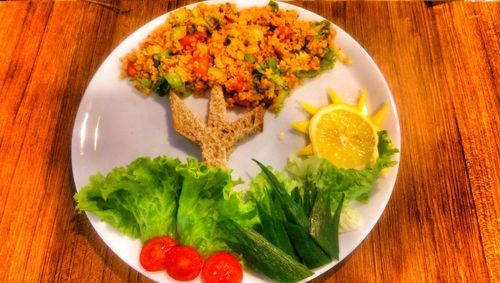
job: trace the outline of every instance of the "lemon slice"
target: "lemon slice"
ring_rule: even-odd
[[[347,105],[328,105],[320,109],[311,119],[309,125],[309,134],[311,141],[313,152],[320,157],[327,159],[335,165],[341,168],[347,168],[362,169],[373,165],[378,157],[378,138],[376,126],[365,116],[355,108]]]

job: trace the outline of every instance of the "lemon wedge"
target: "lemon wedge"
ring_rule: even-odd
[[[341,168],[347,168],[362,169],[373,165],[378,157],[378,151],[377,147],[378,141],[377,129],[370,119],[361,113],[354,107],[343,104],[332,104],[321,108],[311,119],[309,125],[309,134],[314,154],[326,159]]]

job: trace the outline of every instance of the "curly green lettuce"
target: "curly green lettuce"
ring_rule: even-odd
[[[224,242],[219,240],[219,231],[216,226],[221,214],[219,211],[219,204],[224,202],[224,192],[230,190],[234,186],[231,176],[231,172],[227,170],[218,168],[212,168],[193,159],[188,159],[187,163],[181,165],[177,167],[177,171],[183,178],[181,193],[179,197],[177,219],[177,230],[180,241],[182,244],[196,247],[201,254],[209,254],[214,251],[221,250],[228,250]]]
[[[125,167],[119,167],[115,168],[105,176],[99,173],[91,177],[89,184],[81,189],[74,197],[77,203],[76,208],[81,211],[88,211],[109,224],[125,235],[145,241],[157,235],[165,235],[176,236],[176,223],[177,201],[181,185],[181,176],[176,173],[176,167],[180,164],[180,160],[167,157],[158,157],[154,159],[143,157],[137,159]]]
[[[341,196],[345,194],[344,205],[346,209],[341,215],[341,230],[351,230],[350,228],[359,226],[354,222],[359,221],[356,211],[347,208],[352,199],[362,203],[367,202],[372,192],[373,187],[383,169],[395,166],[396,161],[392,160],[392,156],[399,151],[391,142],[386,131],[378,131],[379,140],[378,147],[379,156],[375,164],[371,167],[362,170],[338,168],[330,162],[317,156],[311,156],[304,158],[292,155],[286,165],[286,169],[290,176],[299,183],[299,188],[304,200],[304,206],[307,212],[312,209],[311,205],[314,201],[315,197],[320,193],[328,192],[332,193],[334,203],[331,207],[336,207],[336,203],[340,200]]]
[[[182,163],[177,159],[162,156],[154,159],[143,157],[137,159],[125,167],[119,167],[115,168],[105,176],[99,173],[91,177],[88,185],[82,188],[74,197],[77,203],[77,210],[90,212],[122,233],[132,238],[138,238],[144,241],[159,235],[168,235],[176,238],[179,243],[197,248],[202,254],[207,255],[216,250],[229,250],[221,239],[216,224],[221,217],[227,217],[244,226],[253,226],[258,220],[252,203],[243,203],[243,193],[232,190],[235,183],[231,178],[230,170],[209,167],[189,157],[186,163]]]

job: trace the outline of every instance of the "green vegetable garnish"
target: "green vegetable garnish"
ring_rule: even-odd
[[[162,57],[163,58],[169,58],[171,53],[171,51],[169,50],[165,50],[165,51],[153,55],[153,62],[155,67],[159,67],[161,64]]]
[[[281,202],[283,210],[285,213],[289,221],[303,227],[309,227],[308,220],[304,213],[303,209],[296,203],[292,199],[285,189],[283,185],[269,169],[257,160],[253,159],[253,161],[257,163],[268,180],[274,190],[277,194]]]
[[[297,71],[294,73],[297,77],[304,78],[311,78],[315,77],[320,74],[320,73],[333,68],[337,59],[337,54],[334,50],[330,48],[326,48],[325,53],[321,59],[320,62],[320,69],[318,70],[301,70]]]
[[[251,64],[255,63],[256,59],[255,58],[252,54],[245,54],[244,57],[247,62]]]
[[[105,176],[99,173],[91,177],[88,185],[84,187],[74,196],[78,210],[91,212],[127,236],[145,241],[157,236],[164,235],[175,237],[178,243],[195,247],[205,256],[217,251],[226,251],[241,254],[248,266],[256,268],[273,280],[284,282],[299,281],[313,274],[307,267],[314,268],[339,258],[339,227],[343,213],[351,200],[366,202],[381,171],[396,164],[391,158],[398,150],[391,144],[386,131],[380,131],[378,146],[379,156],[373,167],[360,170],[337,168],[328,161],[314,156],[303,158],[292,156],[286,167],[288,175],[275,171],[255,160],[262,170],[252,181],[247,192],[233,191],[234,183],[229,170],[209,167],[193,159],[188,159],[185,164],[176,159],[162,156],[154,159],[143,157],[137,159],[125,167],[117,167]],[[179,86],[180,76],[167,72],[158,88]]]
[[[140,78],[135,78],[135,80],[139,82],[142,85],[147,88],[150,88],[152,84],[151,80],[150,79]]]
[[[276,216],[276,214],[272,216],[268,214],[262,206],[257,202],[257,209],[262,229],[262,235],[274,245],[278,248],[292,257],[298,261],[298,259],[295,253],[294,248],[288,236],[283,223],[283,220]],[[281,207],[278,205],[272,208],[272,211],[277,210],[281,210]]]
[[[289,187],[297,184],[280,174],[276,175],[268,168],[257,162],[263,171],[255,179],[261,184],[251,186],[249,193],[251,199],[256,202],[262,230],[262,235],[268,240],[289,255],[295,256],[294,250],[302,261],[310,268],[318,267],[330,262],[332,258],[339,258],[339,244],[338,239],[339,223],[343,200],[343,194],[334,212],[332,210],[332,190],[324,190],[319,192],[317,187],[309,185],[307,192],[303,187],[302,194],[297,187],[291,191]],[[305,211],[303,202],[310,203],[310,211]],[[261,176],[265,177],[265,183],[261,183]],[[292,251],[289,246],[290,241],[293,245]],[[307,223],[297,219],[304,219]]]
[[[320,74],[320,71],[318,70],[299,70],[294,73],[297,77],[302,78],[313,78]]]
[[[275,73],[280,73],[280,71],[278,67],[278,64],[277,59],[273,58],[271,58],[266,61],[266,63],[267,67],[273,71]]]
[[[337,59],[337,55],[335,51],[330,48],[326,48],[326,49],[325,53],[320,62],[320,70],[323,71],[327,70],[332,69]]]
[[[136,160],[126,167],[117,167],[105,176],[99,173],[94,176],[90,177],[90,183],[74,196],[78,210],[91,212],[112,226],[125,235],[145,241],[155,236],[164,235],[176,236],[176,224],[177,202],[181,182],[180,175],[176,173],[176,167],[180,164],[179,160],[166,157],[160,157],[153,159],[145,157]]]
[[[343,204],[344,196],[342,195],[333,215],[331,206],[332,202],[330,192],[324,192],[319,194],[318,195],[312,213],[309,219],[310,221],[310,228],[309,232],[323,250],[332,258],[339,259],[339,244],[338,239],[340,215]]]
[[[178,74],[172,72],[168,72],[168,73],[162,75],[168,84],[170,88],[176,91],[176,92],[185,96],[191,95],[191,91],[187,88],[184,82]]]
[[[242,226],[235,222],[229,219],[222,219],[219,223],[218,227],[223,231],[227,245],[236,252],[242,255],[246,262],[252,266],[258,268],[260,271],[273,280],[280,282],[296,282],[311,276],[313,273],[303,265],[273,245],[262,236],[253,230]]]
[[[331,260],[329,256],[319,247],[311,236],[306,228],[301,226],[290,223],[285,223],[286,230],[293,243],[296,250],[299,255],[302,259],[306,266],[310,268],[314,268],[319,267],[330,262]]]
[[[160,76],[156,82],[152,85],[152,90],[156,92],[159,96],[163,96],[167,95],[170,89],[170,86],[166,80],[163,76]]]
[[[316,156],[312,156],[305,158],[300,158],[296,156],[291,156],[286,166],[287,171],[291,177],[299,182],[299,186],[304,190],[308,186],[317,187],[318,193],[327,190],[332,190],[332,197],[336,207],[343,193],[345,194],[344,206],[347,206],[351,200],[355,200],[366,203],[371,193],[372,188],[380,173],[384,168],[388,168],[393,166],[397,163],[391,159],[392,155],[398,151],[389,140],[388,135],[386,131],[378,131],[379,140],[378,147],[379,157],[373,167],[360,170],[338,168],[326,160]]]
[[[268,6],[272,7],[271,8],[271,11],[274,12],[275,12],[279,11],[279,7],[278,3],[272,0],[270,2],[269,0]]]
[[[182,244],[197,247],[198,251],[203,254],[209,254],[213,251],[222,250],[226,249],[222,242],[217,241],[218,233],[216,226],[219,215],[218,207],[220,202],[224,201],[224,191],[233,188],[233,183],[229,171],[217,168],[211,168],[193,159],[188,159],[187,163],[179,165],[176,170],[182,177],[182,186],[180,193],[178,204],[177,221],[177,231]]]
[[[179,75],[172,72],[168,72],[165,76],[165,78],[171,87],[175,89],[184,86],[184,83]]]
[[[318,32],[314,37],[315,39],[319,39],[320,40],[326,37],[329,33],[330,27],[331,27],[331,23],[327,20],[325,20],[315,23]]]

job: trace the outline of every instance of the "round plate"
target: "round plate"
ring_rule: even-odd
[[[72,139],[72,166],[75,185],[77,190],[86,185],[90,176],[99,172],[106,173],[116,166],[122,166],[141,156],[167,155],[185,160],[188,155],[200,158],[201,154],[197,147],[174,131],[172,127],[168,99],[155,96],[147,97],[140,95],[131,85],[129,81],[120,79],[121,66],[120,59],[134,48],[152,31],[166,20],[168,13],[153,20],[137,30],[122,42],[107,58],[95,74],[84,94],[75,121]],[[295,152],[305,146],[306,141],[304,136],[293,132],[289,126],[293,122],[309,119],[297,102],[301,99],[311,104],[320,106],[328,103],[326,88],[333,88],[345,102],[355,103],[362,88],[367,88],[367,108],[370,115],[385,103],[390,101],[390,108],[382,125],[388,132],[395,146],[400,148],[400,127],[394,102],[387,84],[377,66],[363,48],[343,30],[334,25],[337,32],[335,41],[354,62],[350,67],[338,62],[333,69],[313,79],[307,79],[303,85],[292,92],[279,116],[270,113],[266,113],[263,133],[253,136],[237,146],[228,161],[228,166],[233,169],[233,178],[249,179],[259,171],[251,157],[282,171],[289,154]],[[362,229],[340,234],[340,260],[344,259],[369,233],[381,215],[391,195],[396,180],[398,165],[378,180],[368,204],[351,204],[357,207],[363,219]],[[165,272],[147,272],[138,264],[141,242],[122,235],[105,223],[88,213],[89,220],[103,241],[126,263],[152,280],[165,282],[171,280]],[[306,10],[286,3],[279,3],[280,9],[295,9],[303,20],[321,21],[325,18]],[[206,116],[207,99],[190,97],[184,101],[201,117]],[[268,1],[242,1],[234,1],[239,8],[267,5]],[[266,277],[253,273],[245,273],[244,282],[265,281]],[[340,261],[335,261],[318,269],[310,279],[327,271]],[[208,1],[207,4],[224,3],[228,1]],[[399,153],[394,158],[399,162]],[[186,7],[194,8],[195,4]]]

